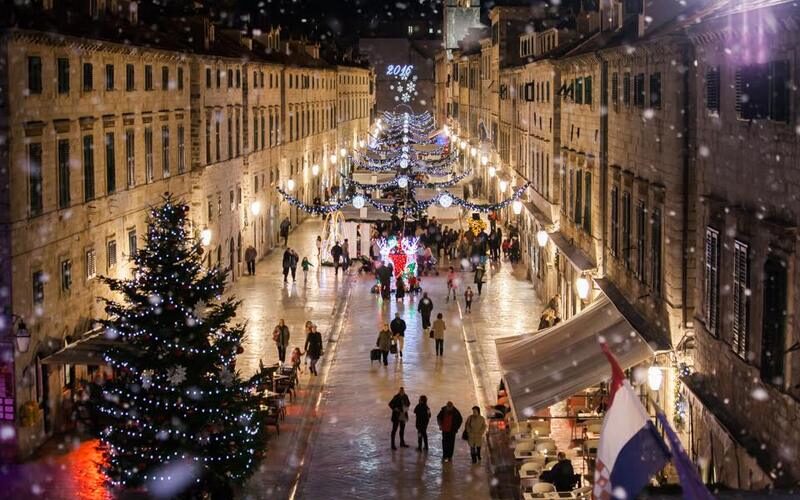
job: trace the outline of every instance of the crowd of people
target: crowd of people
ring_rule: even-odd
[[[437,413],[436,420],[441,433],[442,445],[442,462],[451,462],[455,449],[456,436],[463,423],[465,427],[461,437],[469,444],[472,463],[477,464],[482,460],[481,453],[482,443],[487,430],[487,424],[485,418],[481,415],[479,406],[472,406],[472,413],[465,422],[459,410],[450,400]],[[405,442],[405,425],[409,421],[410,399],[402,386],[388,403],[391,413],[391,450],[397,450],[396,437],[399,430],[400,448],[410,447]],[[417,452],[428,452],[428,428],[432,415],[426,395],[421,395],[413,411],[415,418],[415,426],[417,433]]]

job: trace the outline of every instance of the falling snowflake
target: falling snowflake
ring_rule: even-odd
[[[168,379],[171,385],[176,386],[182,384],[186,379],[186,368],[180,365],[169,371]]]
[[[152,379],[154,374],[153,370],[148,369],[143,371],[141,375],[141,382],[142,388],[147,389],[151,387],[152,383]]]

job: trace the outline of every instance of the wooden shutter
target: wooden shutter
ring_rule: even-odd
[[[719,279],[718,275],[719,255],[719,232],[711,227],[706,228],[705,249],[705,273],[704,277],[705,315],[706,327],[710,333],[717,336],[718,319]]]
[[[718,67],[710,67],[706,73],[706,107],[710,112],[719,113],[720,107],[720,76]],[[737,114],[740,110],[739,99],[740,79],[738,71],[737,73],[736,85],[737,93],[737,99],[736,106]]]
[[[749,270],[748,245],[740,241],[736,240],[734,243],[733,294],[733,318],[731,344],[734,351],[741,357],[746,359],[748,346],[749,293],[748,289],[749,281]]]

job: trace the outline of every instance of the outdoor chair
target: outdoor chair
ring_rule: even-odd
[[[584,500],[590,500],[592,493],[592,486],[585,486],[578,488],[574,489],[570,492],[571,498],[575,499]]]
[[[534,449],[535,445],[534,441],[522,441],[518,442],[514,448],[514,455],[516,459],[520,460],[534,456]]]
[[[554,453],[557,449],[555,442],[549,438],[545,438],[543,439],[539,439],[535,441],[534,450],[541,453],[545,455],[550,455]]]
[[[528,479],[533,479],[538,478],[542,470],[544,463],[539,461],[525,461],[519,468],[519,476],[521,480]]]

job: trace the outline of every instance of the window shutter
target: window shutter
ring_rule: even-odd
[[[733,294],[733,316],[732,335],[731,342],[733,350],[742,358],[746,358],[748,345],[748,315],[749,311],[748,282],[749,274],[748,245],[737,240],[734,244]]]
[[[718,304],[718,276],[719,242],[719,231],[709,227],[706,230],[705,264],[704,290],[705,298],[705,316],[706,326],[710,333],[717,336]]]
[[[743,93],[744,95],[743,87],[742,72],[741,68],[737,68],[735,74],[735,87],[736,95],[735,108],[738,116],[742,118],[743,102]]]
[[[718,67],[710,67],[706,73],[706,106],[708,110],[715,113],[719,113],[720,107],[720,76]],[[736,106],[737,114],[740,110],[739,101],[739,85],[740,79],[737,71],[737,108]]]

